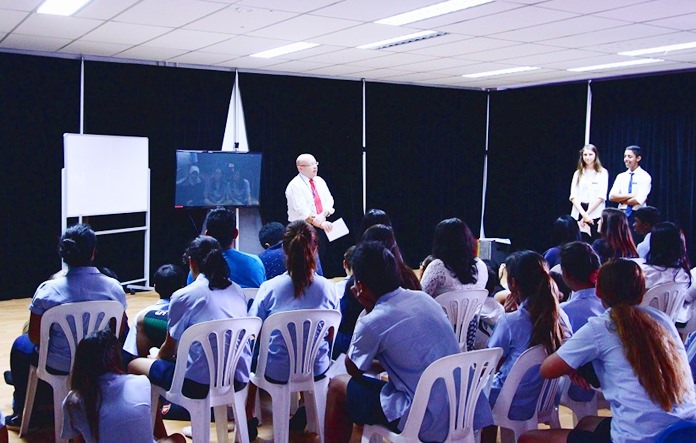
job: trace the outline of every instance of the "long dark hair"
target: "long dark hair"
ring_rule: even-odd
[[[462,284],[470,284],[475,283],[478,279],[475,257],[475,240],[468,226],[463,221],[458,218],[452,218],[441,221],[436,227],[434,236],[432,253],[435,258],[439,258],[444,264],[447,269],[451,270]]]
[[[208,236],[199,236],[191,242],[185,253],[185,259],[191,258],[197,266],[200,272],[205,275],[209,282],[209,287],[211,290],[220,289],[225,289],[231,285],[229,268],[227,262],[222,254],[222,248],[215,238]]]
[[[581,240],[581,237],[577,220],[573,219],[570,215],[566,214],[557,218],[554,222],[552,227],[551,238],[553,246],[561,246],[570,242]]]
[[[632,260],[618,259],[607,262],[599,271],[597,287],[597,294],[607,306],[611,307],[610,318],[621,341],[626,358],[649,397],[664,410],[669,412],[677,405],[682,404],[688,397],[693,385],[688,363],[684,361],[676,340],[673,336],[644,310],[638,308],[645,291],[645,279],[640,266]]]
[[[121,355],[121,348],[118,340],[109,329],[103,329],[89,334],[80,341],[76,350],[72,372],[71,387],[80,397],[90,430],[95,441],[99,441],[99,412],[104,394],[98,380],[99,376],[108,373],[123,374]]]
[[[650,246],[650,250],[647,257],[646,263],[655,266],[667,268],[682,268],[688,276],[691,285],[690,262],[687,254],[685,238],[682,231],[677,225],[671,222],[662,222],[656,224],[651,231]]]
[[[420,290],[421,288],[420,282],[414,272],[405,264],[395,237],[392,227],[380,224],[377,224],[367,229],[364,233],[361,241],[375,241],[379,242],[390,251],[396,260],[402,286],[407,289]]]
[[[360,227],[357,233],[357,242],[359,243],[365,231],[369,228],[375,225],[380,224],[388,226],[391,226],[391,219],[385,211],[375,208],[367,210],[362,219]]]
[[[541,345],[545,348],[548,354],[555,352],[560,346],[564,336],[560,320],[560,307],[554,291],[555,283],[550,275],[544,258],[535,251],[521,251],[515,260],[511,262],[510,267],[506,266],[510,285],[515,287],[522,302],[526,302],[526,308],[529,312],[532,323],[532,336],[530,340],[530,346]]]
[[[602,224],[601,229],[601,234],[610,250],[612,254],[610,258],[637,258],[638,254],[635,246],[625,213],[619,209],[613,208],[607,208],[602,211],[601,220]]]
[[[71,267],[78,267],[89,266],[92,264],[94,252],[96,247],[96,235],[89,225],[85,224],[78,224],[68,228],[62,236],[59,242],[58,249],[59,254],[65,263]]]
[[[290,223],[286,228],[283,235],[282,245],[286,258],[286,264],[288,272],[293,284],[295,297],[300,296],[309,285],[313,282],[314,274],[317,268],[315,257],[317,246],[317,238],[315,230],[305,220],[299,220]]]

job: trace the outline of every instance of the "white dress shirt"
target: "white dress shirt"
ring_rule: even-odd
[[[285,191],[288,207],[288,221],[305,220],[313,215],[317,215],[317,212],[309,178],[300,173],[290,181]],[[313,180],[321,201],[323,211],[333,213],[334,200],[325,181],[317,175]]]
[[[651,190],[651,175],[639,166],[633,171],[628,170],[622,173],[618,174],[610,191],[609,195],[628,194],[629,184],[631,178],[630,173],[633,172],[631,192],[640,205],[644,205]],[[626,209],[627,205],[621,202],[618,206],[619,209]]]
[[[589,171],[585,170],[578,181],[579,172],[576,170],[572,177],[569,200],[577,199],[578,203],[586,203],[590,206],[596,199],[601,198],[602,202],[589,214],[590,218],[595,219],[601,217],[601,213],[605,208],[605,202],[607,197],[608,183],[609,177],[606,169],[603,167],[599,173],[593,169]],[[579,212],[573,204],[571,212],[571,216],[575,219],[579,217]]]

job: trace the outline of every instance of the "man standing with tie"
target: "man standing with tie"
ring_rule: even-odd
[[[334,213],[334,200],[325,181],[317,175],[318,171],[318,163],[313,155],[305,153],[297,157],[296,164],[299,174],[291,180],[285,191],[288,207],[288,221],[304,220],[317,228],[328,232],[332,231],[332,224],[327,220],[328,216]]]
[[[641,159],[641,147],[632,145],[625,148],[624,157],[624,163],[628,169],[625,172],[618,174],[612,187],[609,193],[609,200],[619,203],[618,209],[624,210],[626,215],[629,219],[629,226],[633,226],[633,219],[632,214],[634,206],[639,206],[644,205],[651,190],[651,175],[639,166]]]

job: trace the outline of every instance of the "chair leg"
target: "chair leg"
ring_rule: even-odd
[[[67,441],[60,438],[63,422],[62,405],[63,401],[68,394],[68,385],[62,384],[57,386],[53,386],[54,408],[54,423],[55,443],[67,443]]]
[[[20,438],[26,435],[28,431],[34,404],[34,400],[38,383],[38,377],[36,367],[30,364],[27,388],[25,398],[24,410],[22,415],[22,419],[19,434]]]
[[[236,440],[242,443],[249,443],[249,437],[247,425],[247,420],[245,406],[246,400],[248,393],[248,386],[241,391],[235,393],[234,398],[233,410],[235,425]]]
[[[206,401],[197,407],[192,407],[189,411],[191,420],[192,434],[192,439],[193,443],[210,443],[210,433],[211,415],[209,402]]]
[[[274,436],[273,441],[277,443],[287,443],[289,440],[289,424],[290,402],[290,394],[286,389],[281,389],[274,392],[269,392],[272,396],[273,424],[273,428]]]
[[[219,443],[228,443],[227,416],[227,405],[220,405],[214,407],[215,422],[216,427],[217,441]]]
[[[263,424],[262,421],[262,411],[260,394],[261,388],[257,387],[256,392],[255,404],[254,413],[259,423],[259,425]]]

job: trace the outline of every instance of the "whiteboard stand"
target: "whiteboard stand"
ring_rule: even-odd
[[[144,137],[127,137],[77,134],[64,134],[64,162],[65,166],[62,170],[62,232],[67,231],[69,218],[78,217],[78,223],[83,223],[83,217],[135,213],[144,213],[145,220],[143,225],[96,231],[96,236],[140,232],[144,233],[143,255],[143,276],[120,283],[130,291],[154,289],[149,285],[150,243],[150,171],[148,165],[148,139]],[[128,180],[124,182],[122,171],[129,171]]]

